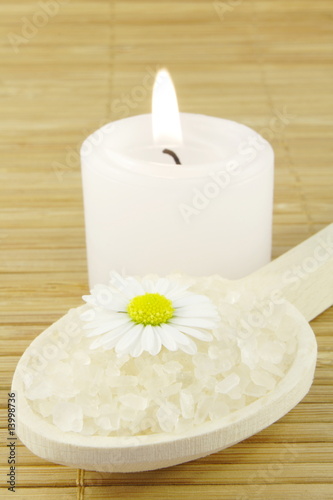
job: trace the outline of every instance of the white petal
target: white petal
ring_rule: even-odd
[[[216,327],[216,321],[210,319],[204,318],[185,318],[174,316],[170,321],[169,319],[169,323],[177,327],[178,326],[186,326],[193,327],[206,328],[210,329]]]
[[[179,327],[179,328],[182,333],[186,334],[203,341],[209,341],[213,340],[213,336],[210,333],[200,330],[184,326]]]
[[[124,335],[124,334],[133,327],[130,321],[129,323],[106,334],[98,337],[98,338],[94,340],[90,346],[90,349],[95,349],[100,347],[103,346],[107,349],[114,347],[120,337]]]
[[[84,335],[89,338],[93,337],[100,336],[113,330],[114,328],[108,323],[104,323],[104,324],[94,329],[92,329],[88,332]],[[87,325],[82,328],[86,329],[90,329],[90,327],[91,326]]]
[[[196,345],[192,340],[188,345],[184,345],[180,346],[180,349],[184,352],[188,354],[192,355],[197,353],[197,347]]]
[[[148,325],[144,326],[142,338],[141,342],[144,350],[150,351],[148,350],[153,342],[154,332],[151,325]]]
[[[110,286],[102,285],[95,285],[93,289],[91,291],[91,296],[94,300],[96,305],[99,305],[103,307],[109,305],[112,301],[114,292]],[[87,300],[87,296],[83,296],[86,298]]]
[[[123,335],[116,345],[115,349],[117,354],[124,354],[128,353],[133,344],[135,344],[143,329],[144,328],[142,324],[135,324],[128,332]]]
[[[183,334],[175,327],[169,324],[163,324],[163,326],[162,327],[165,333],[173,337],[173,339],[178,343],[176,344],[186,345],[191,343],[192,342],[188,337]]]
[[[205,306],[199,306],[201,305],[196,306],[192,305],[192,306],[181,307],[179,308],[175,308],[175,312],[178,317],[209,317],[215,319],[219,318],[218,317],[216,310],[209,305]]]
[[[156,355],[161,349],[161,340],[159,336],[155,330],[151,325],[146,325],[143,330],[141,344],[142,342],[143,349],[150,353],[152,355]]]
[[[128,286],[128,278],[123,277],[118,273],[115,272],[111,273],[110,285],[119,293],[123,293],[123,292]]]
[[[173,287],[175,288],[170,289],[165,295],[168,299],[174,301],[182,298],[188,294],[187,290],[189,287],[189,285],[185,285],[179,286],[181,285],[177,285]]]
[[[104,306],[106,310],[114,311],[119,312],[123,312],[127,310],[128,303],[128,299],[122,296],[121,294],[117,293],[118,294],[114,294],[112,300],[109,304]]]
[[[106,343],[102,344],[104,350],[109,350],[114,348],[119,340],[129,329],[125,326],[123,332],[119,333],[112,332],[109,334],[107,334],[103,337],[105,338],[105,342]],[[134,326],[130,325],[130,328]]]
[[[124,315],[119,313],[111,312],[100,311],[96,309],[94,309],[95,313],[95,318],[89,321],[88,322],[87,320],[85,325],[83,325],[83,329],[87,330],[88,329],[94,329],[104,325],[108,323],[111,323],[116,320],[118,321],[120,318],[124,317]],[[129,316],[126,313],[127,317]]]
[[[154,283],[151,279],[145,278],[144,277],[142,284],[145,290],[145,293],[155,293],[155,287]]]
[[[144,351],[142,343],[142,338],[143,332],[141,332],[141,334],[139,338],[137,340],[136,344],[133,345],[131,349],[130,354],[133,357],[139,357],[143,352]]]
[[[134,280],[128,280],[128,282],[126,286],[122,291],[123,294],[126,298],[128,302],[130,300],[137,296],[139,296],[145,294],[145,291],[137,281],[133,279]]]
[[[180,307],[192,305],[205,304],[211,304],[211,302],[209,298],[205,296],[189,293],[181,297],[173,300],[173,303],[174,307]]]
[[[153,328],[154,332],[154,343],[153,347],[150,351],[150,354],[154,356],[160,352],[162,345],[161,339],[157,332],[156,332],[155,328]]]
[[[133,292],[136,295],[144,295],[146,292],[144,288],[140,282],[136,279],[134,278],[130,278],[129,281],[129,283]]]
[[[110,274],[110,282],[115,286],[120,285],[121,287],[125,285],[126,285],[126,278],[125,278],[115,271]]]
[[[105,323],[86,334],[87,337],[92,337],[96,336],[101,335],[107,332],[110,332],[123,325],[125,325],[131,322],[130,318],[126,315],[125,317],[110,321]],[[89,325],[85,325],[84,328],[85,329],[89,328]]]
[[[178,345],[173,336],[168,333],[160,326],[155,326],[157,327],[154,327],[155,332],[158,334],[161,340],[162,345],[164,345],[167,349],[171,351],[175,351],[178,349]]]
[[[102,284],[98,284],[94,286],[90,291],[91,296],[96,297],[100,291],[105,289],[107,286]]]
[[[96,300],[94,296],[92,295],[83,295],[82,298],[85,302],[90,303],[88,304],[96,305]]]
[[[158,293],[162,295],[165,295],[170,287],[170,281],[164,278],[159,278],[155,285],[155,293]]]
[[[96,312],[94,309],[90,309],[85,311],[80,315],[80,318],[81,320],[86,322],[89,321],[93,321],[96,317]]]

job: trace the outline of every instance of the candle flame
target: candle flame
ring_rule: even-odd
[[[162,69],[157,73],[153,89],[152,104],[152,122],[153,136],[155,143],[163,145],[176,145],[182,143],[182,133],[177,98],[175,88],[170,75],[166,69]]]

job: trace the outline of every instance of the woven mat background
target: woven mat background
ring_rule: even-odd
[[[333,308],[312,322],[320,346],[315,382],[309,394],[295,409],[271,427],[230,449],[197,461],[159,471],[128,475],[87,472],[55,465],[35,457],[21,444],[17,449],[18,470],[16,495],[7,491],[6,405],[13,371],[20,356],[33,338],[70,308],[79,305],[87,287],[84,229],[78,150],[84,138],[102,124],[126,116],[149,112],[152,75],[159,65],[167,66],[173,75],[182,111],[220,116],[242,122],[254,128],[270,140],[276,152],[276,183],[274,215],[274,258],[333,221],[332,83],[333,3],[329,0],[224,0],[219,1],[189,0],[45,0],[39,3],[31,0],[2,0],[0,6],[0,82],[1,230],[0,237],[2,306],[1,311],[1,485],[4,498],[73,499],[190,499],[201,494],[207,499],[324,500],[333,499],[333,369]]]

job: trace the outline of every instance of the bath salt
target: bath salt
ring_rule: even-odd
[[[240,378],[237,373],[232,373],[220,382],[216,384],[216,389],[215,387],[216,392],[226,394],[233,390],[238,384],[239,386]]]
[[[119,400],[123,405],[133,409],[134,410],[145,410],[148,404],[148,402],[147,398],[144,398],[133,393],[130,393],[119,397]]]
[[[185,391],[181,391],[180,396],[180,405],[182,416],[184,419],[188,419],[193,418],[194,414],[194,407],[195,409],[193,395],[190,393],[186,393]]]
[[[64,432],[73,432],[88,436],[133,436],[160,433],[180,433],[207,422],[219,420],[270,394],[288,372],[294,359],[297,348],[296,334],[292,319],[285,310],[281,315],[282,305],[278,305],[268,317],[260,318],[259,299],[248,290],[234,292],[216,278],[202,278],[190,287],[192,292],[207,296],[217,305],[220,319],[218,325],[211,331],[212,341],[195,340],[197,352],[191,353],[163,348],[156,356],[145,351],[137,358],[127,355],[117,355],[114,348],[107,350],[102,347],[90,349],[92,339],[87,336],[81,315],[85,308],[70,310],[67,320],[71,327],[64,321],[53,327],[53,338],[63,339],[67,334],[67,342],[57,342],[56,349],[46,338],[38,353],[26,361],[24,377],[26,398],[35,413]],[[51,360],[43,355],[52,351],[55,355]]]
[[[253,382],[257,385],[264,387],[268,390],[273,390],[276,384],[276,380],[273,375],[261,369],[256,369],[252,371],[250,375]]]
[[[83,427],[83,415],[82,408],[78,405],[74,403],[68,402],[63,401],[56,404],[53,410],[52,414],[53,418],[53,422],[57,427],[63,431],[71,431],[80,432]]]

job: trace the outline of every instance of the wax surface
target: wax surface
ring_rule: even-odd
[[[175,165],[171,157],[163,154],[153,142],[150,115],[142,115],[118,121],[107,125],[86,139],[81,150],[89,277],[90,285],[108,281],[110,271],[115,270],[132,275],[143,275],[153,273],[161,275],[178,272],[199,276],[218,274],[231,279],[243,277],[268,262],[271,255],[271,243],[274,155],[270,144],[248,127],[234,122],[217,118],[182,113],[181,118],[184,137],[184,145],[175,147],[183,165]]]

